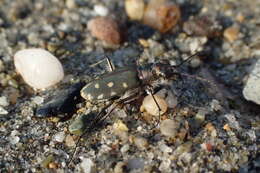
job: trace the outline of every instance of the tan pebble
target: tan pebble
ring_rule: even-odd
[[[224,130],[229,131],[232,129],[230,127],[229,124],[225,124],[223,127]]]
[[[72,136],[71,135],[67,135],[65,139],[65,144],[69,147],[75,146],[75,142]]]
[[[141,20],[143,16],[145,5],[143,0],[125,0],[125,9],[128,16],[131,20]]]
[[[121,32],[118,24],[115,20],[109,17],[96,17],[88,22],[88,28],[93,36],[108,43],[113,44],[120,44],[120,43],[122,40],[121,36]]]
[[[236,20],[241,23],[244,22],[245,18],[246,17],[242,14],[240,13],[236,16]]]
[[[206,124],[205,128],[212,137],[216,137],[217,136],[217,132],[215,126],[211,123],[207,123],[209,124]]]
[[[120,120],[116,121],[113,125],[114,130],[124,131],[128,131],[128,127]]]
[[[142,112],[142,116],[143,120],[147,122],[147,123],[151,123],[153,119],[153,117],[149,114],[150,113],[139,111]]]
[[[50,162],[52,163],[49,163],[48,167],[51,169],[56,169],[60,166],[56,163],[54,162]]]
[[[208,123],[207,125],[206,123],[205,129],[210,132],[214,131],[215,129],[215,128],[212,123]]]
[[[238,39],[239,33],[239,29],[235,27],[230,27],[226,29],[225,29],[224,33],[224,37],[230,42],[232,43],[233,42]]]
[[[125,163],[123,162],[119,162],[115,165],[114,169],[114,173],[124,173],[125,171],[124,172],[125,167],[124,169],[125,166]]]
[[[143,101],[142,106],[145,111],[151,115],[156,116],[163,115],[167,110],[168,106],[165,100],[162,98],[156,95],[154,95],[155,101],[154,99],[153,98],[151,95],[149,95],[145,97]],[[157,104],[156,105],[155,99],[157,102],[161,110],[159,115],[159,110]]]
[[[52,122],[56,123],[60,121],[60,118],[56,117],[51,117],[47,119],[50,120]]]
[[[147,48],[145,47],[149,47],[149,42],[147,40],[143,39],[139,39],[138,42],[139,40],[139,45],[140,43],[143,47]]]
[[[143,23],[158,30],[163,33],[168,31],[172,29],[179,21],[181,16],[181,14],[180,10],[178,6],[174,4],[169,1],[165,0],[151,0],[147,6],[147,7],[145,10],[143,19]]]
[[[66,0],[66,4],[67,8],[72,9],[76,7],[77,5],[76,6],[76,1],[74,0]]]
[[[127,126],[121,121],[119,120],[113,124],[113,126],[114,134],[120,138],[123,142],[127,142],[128,140],[128,130]]]
[[[134,137],[133,141],[134,139],[134,142],[135,146],[136,145],[139,150],[145,150],[148,146],[149,145],[147,140],[145,138],[141,137]]]

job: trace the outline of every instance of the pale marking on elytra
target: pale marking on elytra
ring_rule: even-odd
[[[103,99],[104,95],[105,94],[101,94],[96,98],[99,99]]]
[[[95,86],[96,89],[99,89],[100,87],[98,83],[96,83]]]
[[[113,91],[111,92],[111,96],[115,96],[117,93]]]
[[[124,88],[128,88],[128,87],[127,83],[123,82],[123,84],[122,84]]]
[[[110,82],[106,85],[111,88],[112,86],[113,88],[114,83],[112,82]]]

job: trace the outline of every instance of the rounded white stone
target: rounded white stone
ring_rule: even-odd
[[[14,56],[14,63],[17,70],[21,75],[26,83],[32,87],[36,89],[43,89],[51,86],[57,83],[63,79],[64,75],[63,67],[62,66],[59,60],[49,52],[43,49],[37,48],[32,48],[30,49],[26,49],[18,51]]]
[[[108,10],[105,6],[101,5],[95,5],[94,8],[95,13],[100,16],[107,16],[109,11]]]

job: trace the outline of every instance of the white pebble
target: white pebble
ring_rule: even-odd
[[[174,96],[172,92],[168,92],[167,94],[169,95],[167,96],[165,101],[166,101],[170,109],[171,108],[176,108],[176,107],[178,104],[178,99],[175,95]]]
[[[39,96],[36,96],[32,98],[32,100],[35,104],[39,105],[43,103],[44,102],[44,98]]]
[[[43,49],[36,48],[32,48],[30,49],[26,49],[18,51],[14,56],[14,63],[17,70],[22,76],[25,82],[32,87],[36,89],[44,89],[53,85],[57,83],[61,80],[63,79],[64,75],[63,67],[57,58],[47,51]]]
[[[13,145],[17,144],[20,140],[21,139],[17,136],[10,136],[9,139],[10,143]]]
[[[9,103],[6,97],[5,96],[1,96],[3,97],[0,97],[0,106],[3,106],[4,107],[9,105]]]
[[[64,132],[60,132],[56,134],[57,135],[54,135],[53,139],[57,142],[61,142],[59,143],[63,142],[63,141],[65,137],[65,133]]]
[[[4,115],[8,114],[8,111],[7,111],[3,108],[0,106],[0,115]]]
[[[162,152],[167,153],[171,153],[172,152],[172,148],[168,147],[167,145],[163,143],[164,144],[160,144],[159,147]]]
[[[179,125],[179,123],[174,121],[175,120],[168,119],[166,119],[162,121],[160,125],[160,130],[162,134],[168,137],[175,137],[178,131]]]
[[[16,130],[13,130],[10,135],[9,138],[10,143],[13,145],[17,144],[20,140],[20,139],[17,135],[20,133]]]
[[[108,10],[105,6],[101,5],[95,5],[94,8],[95,13],[100,16],[107,16],[108,14]]]
[[[130,147],[129,144],[126,144],[122,146],[120,150],[121,153],[127,153],[125,152],[129,151]]]
[[[91,159],[87,158],[81,158],[82,162],[80,165],[82,169],[83,172],[86,173],[90,173],[95,171],[95,165]]]

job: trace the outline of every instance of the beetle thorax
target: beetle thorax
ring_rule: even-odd
[[[138,68],[138,76],[143,85],[153,82],[153,81],[158,79],[160,75],[155,71],[157,71],[154,65],[155,64],[149,64],[145,66],[143,66]]]

